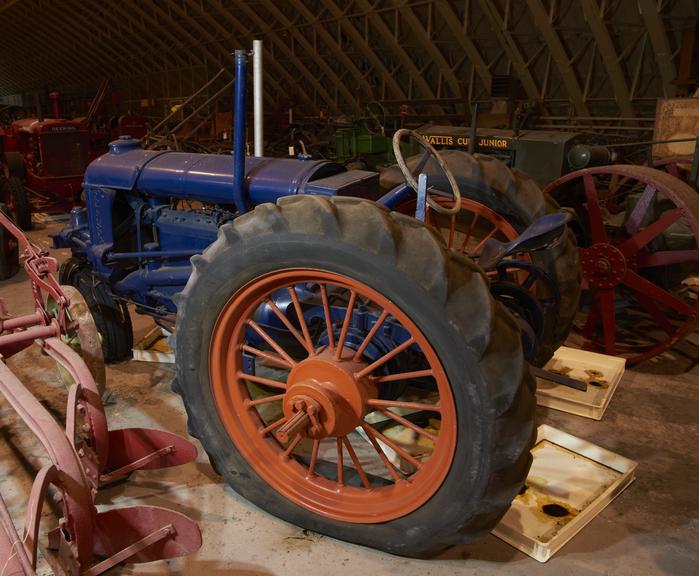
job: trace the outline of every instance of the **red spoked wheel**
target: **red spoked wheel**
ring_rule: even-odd
[[[309,270],[288,270],[258,278],[230,299],[221,313],[213,333],[210,351],[211,383],[218,411],[233,441],[263,480],[294,502],[324,516],[350,522],[383,522],[408,514],[429,499],[442,482],[451,465],[456,439],[456,419],[454,402],[444,368],[423,333],[393,302],[369,287],[339,274]],[[296,291],[309,286],[318,291],[324,310],[324,325],[311,327],[305,322]],[[404,342],[376,358],[366,358],[377,332],[388,325],[405,333]],[[272,330],[263,328],[254,319],[268,306],[294,337],[287,345]],[[382,398],[381,388],[391,383],[417,381],[398,398]],[[369,331],[359,332],[351,324],[359,309],[378,318]],[[295,326],[273,300],[273,294],[286,294],[294,306]],[[420,369],[396,373],[387,368],[390,363],[397,366],[405,355]],[[343,321],[332,321],[331,301],[345,304]],[[255,375],[244,372],[243,353],[256,357]],[[260,340],[260,349],[249,342],[251,336]],[[351,345],[347,335],[361,334]],[[388,426],[388,436],[380,431]],[[275,368],[265,371],[265,365]]]
[[[453,544],[475,540],[494,526],[509,506],[527,474],[534,431],[533,383],[524,364],[519,329],[511,316],[491,296],[488,283],[471,260],[449,252],[433,228],[363,199],[298,196],[281,199],[278,206],[264,205],[222,227],[218,238],[201,256],[191,259],[195,270],[179,299],[176,333],[177,391],[183,395],[191,433],[200,439],[213,464],[235,490],[269,512],[316,532],[409,556],[428,557]]]
[[[681,179],[695,189],[699,190],[699,182],[691,182],[691,171],[693,160],[693,155],[677,155],[657,159],[653,161],[653,167],[666,172],[673,176]]]
[[[549,185],[546,190],[562,205],[574,208],[578,216],[576,225],[583,279],[583,313],[577,326],[586,348],[625,357],[631,365],[651,358],[672,346],[697,326],[699,302],[691,284],[699,269],[699,200],[690,186],[667,173],[641,166],[619,165],[585,169],[566,175]]]

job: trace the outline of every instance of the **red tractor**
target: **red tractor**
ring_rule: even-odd
[[[78,121],[62,119],[43,119],[30,118],[12,122],[0,135],[0,161],[5,177],[2,184],[3,200],[21,228],[28,229],[31,225],[31,216],[27,193],[31,193],[35,209],[51,212],[68,212],[80,197],[83,175],[89,160],[89,133],[86,125]]]

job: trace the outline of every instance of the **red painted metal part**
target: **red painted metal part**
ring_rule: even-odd
[[[617,165],[589,168],[568,174],[550,184],[545,190],[562,205],[574,207],[578,218],[578,239],[585,294],[581,300],[587,307],[587,318],[580,330],[587,348],[613,355],[624,356],[631,365],[653,357],[674,345],[699,325],[699,299],[684,296],[688,289],[680,283],[683,278],[699,275],[699,198],[689,185],[668,173],[642,166]],[[687,246],[673,247],[663,234],[682,235]]]
[[[60,118],[48,118],[40,121],[36,118],[28,118],[15,121],[5,131],[4,146],[5,152],[17,152],[21,154],[24,161],[25,172],[23,181],[34,211],[54,213],[67,212],[73,207],[76,196],[80,193],[85,169],[92,158],[90,152],[90,135],[87,126],[78,120],[72,120]]]
[[[31,244],[6,216],[0,213],[0,222],[17,240],[22,250],[25,270],[30,277],[36,312],[21,317],[0,319],[0,393],[42,444],[51,463],[40,470],[34,481],[27,508],[22,538],[16,531],[4,500],[0,497],[0,574],[35,575],[38,548],[39,520],[49,487],[53,486],[53,497],[62,511],[59,526],[49,533],[49,546],[56,550],[62,569],[71,574],[98,575],[123,561],[140,562],[176,557],[196,551],[201,546],[201,535],[196,523],[180,513],[161,508],[144,506],[120,508],[98,513],[94,502],[101,483],[140,469],[150,469],[178,465],[195,460],[197,450],[191,443],[170,433],[144,429],[108,430],[107,421],[97,386],[88,367],[77,353],[61,340],[60,336],[76,326],[67,311],[70,302],[53,276],[58,267],[56,261]],[[65,429],[11,371],[3,359],[33,344],[37,344],[71,376],[73,382],[68,392]],[[44,293],[48,293],[58,306],[50,316],[44,305]]]

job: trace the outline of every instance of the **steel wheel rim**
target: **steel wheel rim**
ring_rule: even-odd
[[[669,174],[652,168],[628,165],[618,165],[585,169],[566,175],[547,186],[545,191],[565,205],[563,186],[579,179],[584,188],[585,202],[575,206],[581,225],[583,236],[591,245],[579,247],[583,280],[583,290],[595,295],[584,325],[577,329],[585,340],[584,347],[608,354],[625,357],[630,365],[650,359],[663,352],[678,342],[699,325],[699,298],[692,304],[680,301],[677,295],[647,280],[642,274],[643,270],[659,266],[656,262],[664,259],[668,266],[685,263],[693,265],[696,271],[699,261],[699,202],[690,186]],[[599,176],[611,176],[613,184],[610,196],[605,200],[606,204],[617,209],[629,194],[640,190],[639,211],[635,214],[628,234],[615,238],[600,207],[600,188],[594,178]],[[671,249],[653,253],[647,248],[676,222],[682,222],[693,233],[694,247],[684,251],[676,251],[676,259],[686,252],[689,257],[683,262],[672,262]],[[640,218],[646,214],[640,210],[644,203],[653,206],[659,196],[675,207],[665,211],[656,219],[644,225]],[[626,339],[631,338],[631,343],[617,341],[619,316],[626,317],[638,310],[644,315],[636,326],[624,332]],[[608,271],[595,271],[595,266],[602,258],[604,250],[606,260],[619,272],[604,285],[598,279]],[[641,242],[651,235],[651,230],[659,231],[637,250],[629,247],[635,237]],[[637,340],[655,338],[654,343],[633,343],[634,331],[638,336]],[[626,299],[627,306],[618,307],[619,299]],[[629,223],[624,223],[622,233],[627,231]],[[614,249],[605,248],[601,245],[608,245]],[[651,334],[652,326],[657,329]]]
[[[449,471],[455,453],[457,424],[455,405],[445,370],[423,333],[396,305],[369,286],[341,274],[321,270],[294,269],[274,272],[253,280],[235,294],[223,307],[213,331],[209,353],[211,387],[218,414],[231,440],[257,474],[275,490],[296,504],[319,515],[336,520],[357,523],[385,522],[404,516],[417,509],[436,493]],[[417,460],[421,466],[412,474],[404,474],[379,454],[400,445],[377,432],[367,420],[367,416],[390,408],[379,404],[383,401],[369,394],[367,402],[373,402],[359,422],[366,438],[373,437],[366,443],[393,482],[376,486],[376,476],[362,472],[366,465],[357,454],[356,430],[342,436],[329,434],[317,442],[306,435],[300,441],[294,436],[286,446],[274,437],[272,424],[264,420],[250,394],[250,375],[243,374],[243,347],[253,314],[269,295],[283,288],[310,283],[325,286],[323,300],[326,324],[329,315],[328,296],[333,286],[349,290],[353,311],[357,301],[367,298],[383,310],[380,318],[396,318],[409,333],[427,361],[433,376],[422,375],[433,380],[439,395],[438,405],[430,403],[428,411],[440,417],[441,427],[434,437],[433,450],[427,459]],[[333,336],[324,348],[311,338],[313,353],[297,360],[297,367],[328,353],[336,355],[347,329],[343,318],[339,336]],[[319,471],[322,443],[331,448],[335,442],[335,479]],[[278,387],[279,403],[287,403],[289,393],[298,387],[292,379],[292,369],[284,381],[286,388]],[[343,480],[349,465],[362,480],[359,486],[349,485]],[[304,442],[310,446],[310,461],[299,458],[297,450]],[[307,331],[301,327],[296,333],[305,342]],[[353,348],[344,345],[343,360]],[[332,321],[334,334],[341,325]],[[284,455],[292,444],[290,459]],[[338,457],[337,445],[341,445],[342,456]]]

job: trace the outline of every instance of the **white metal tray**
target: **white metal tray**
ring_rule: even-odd
[[[625,371],[625,359],[587,351],[565,347],[560,347],[543,369],[563,374],[572,378],[587,382],[588,386],[585,392],[555,383],[541,378],[537,378],[537,403],[543,406],[598,420],[602,418],[617,387]]]
[[[634,480],[634,473],[637,463],[586,441],[546,425],[538,427],[537,443],[532,451],[533,463],[523,491],[515,498],[511,507],[492,533],[540,562],[545,562],[592,520],[620,493]]]

